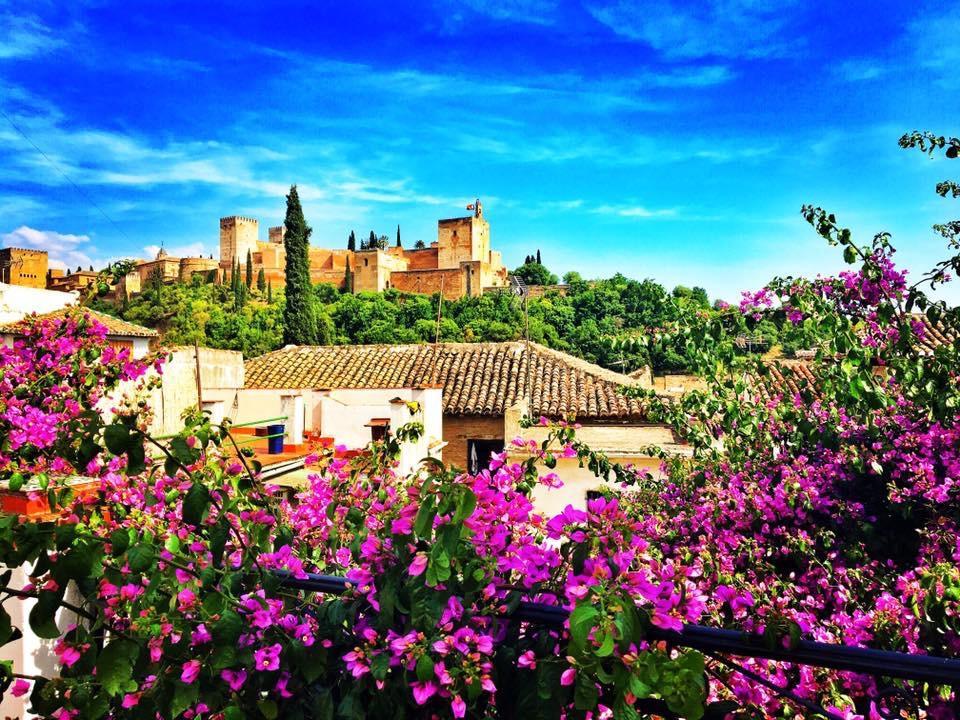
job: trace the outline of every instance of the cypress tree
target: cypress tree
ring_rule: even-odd
[[[538,264],[538,265],[542,264],[541,260],[541,256],[539,248],[538,248],[536,252],[536,264]]]
[[[267,299],[268,303],[272,303],[272,278],[269,282],[268,280],[267,289]]]
[[[266,290],[266,282],[265,275],[263,267],[261,267],[258,272],[257,279],[257,286],[258,290],[262,293]]]
[[[348,256],[346,260],[345,271],[345,291],[349,293],[353,293],[353,274],[351,269],[350,260]]]
[[[401,242],[400,227],[398,223],[397,229],[396,242],[396,246],[398,247],[402,247]]]
[[[284,225],[286,229],[284,240],[286,255],[285,277],[286,283],[286,301],[283,314],[285,344],[308,345],[316,344],[317,323],[309,267],[309,238],[312,231],[305,221],[296,186],[292,185],[287,200],[287,207]]]
[[[378,239],[374,231],[371,229],[367,243],[368,249],[376,249],[378,245]]]
[[[356,251],[356,239],[355,234],[353,230],[351,230],[348,240],[347,249],[351,251]]]
[[[246,287],[251,288],[253,284],[253,267],[251,251],[248,249],[246,259]]]

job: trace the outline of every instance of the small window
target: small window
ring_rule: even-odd
[[[501,439],[487,440],[475,439],[468,439],[467,444],[467,456],[468,472],[475,475],[489,466],[491,455],[503,452],[504,448],[504,441]]]
[[[364,266],[368,266],[368,259],[365,258],[364,261]]]
[[[387,434],[389,430],[389,419],[385,418],[373,418],[366,426],[371,428],[371,438],[372,442],[380,442],[386,439]]]

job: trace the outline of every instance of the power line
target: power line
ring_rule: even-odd
[[[42,150],[1,108],[0,113],[15,130],[75,189],[75,190],[95,208],[114,226],[119,233],[131,243],[135,243],[120,226],[96,203],[92,197],[72,180],[63,169]]]

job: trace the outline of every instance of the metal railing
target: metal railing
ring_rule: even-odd
[[[858,673],[880,678],[916,681],[933,685],[960,687],[960,659],[921,655],[801,640],[788,647],[772,645],[763,637],[740,631],[688,624],[678,631],[667,630],[651,626],[646,633],[647,640],[700,651],[716,661],[812,711],[831,719],[839,717],[794,694],[789,688],[781,687],[729,660],[725,656],[756,658]],[[542,625],[556,629],[562,628],[570,613],[562,607],[523,601],[513,611],[501,616],[506,619]],[[306,578],[297,578],[288,572],[276,571],[284,586],[293,589],[336,595],[346,594],[349,582],[343,577],[309,573]],[[672,717],[655,701],[650,710]]]

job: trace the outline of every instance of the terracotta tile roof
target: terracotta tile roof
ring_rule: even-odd
[[[444,413],[459,415],[499,415],[526,395],[528,369],[531,389],[531,415],[554,417],[574,415],[580,419],[620,421],[644,419],[642,403],[618,393],[620,385],[637,385],[636,380],[531,342],[529,354],[523,342],[498,343],[444,343],[437,346],[422,344],[416,345],[292,346],[248,360],[245,364],[246,389],[346,389],[442,386]]]
[[[157,332],[153,329],[134,324],[85,307],[82,311],[107,327],[109,336],[114,337],[141,337],[152,338],[157,336]],[[0,324],[0,333],[17,334],[23,327],[26,319]],[[39,319],[46,319],[59,318],[76,309],[72,307],[68,307],[35,316]]]
[[[934,324],[924,315],[915,315],[923,324],[923,338],[918,341],[922,352],[928,354],[933,354],[938,347],[945,345],[952,345],[958,341],[957,336],[941,322]]]
[[[785,398],[789,398],[798,393],[803,392],[812,393],[813,396],[819,396],[815,375],[809,362],[802,360],[796,360],[779,359],[766,362],[767,375],[758,378],[755,385],[763,398],[768,399],[775,395],[781,395]]]

